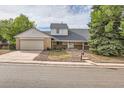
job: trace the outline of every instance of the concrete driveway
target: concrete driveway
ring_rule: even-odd
[[[15,62],[16,60],[19,61],[17,60],[22,61],[31,61],[37,56],[38,56],[41,51],[15,51],[1,55],[0,56],[0,61],[4,60],[2,61],[9,61],[7,60],[12,61],[14,60]]]

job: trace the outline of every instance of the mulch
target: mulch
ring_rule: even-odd
[[[48,53],[50,52],[46,51],[42,51],[38,56],[34,58],[34,60],[39,61],[48,61]]]

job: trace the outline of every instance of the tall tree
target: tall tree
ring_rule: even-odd
[[[13,26],[13,30],[9,33],[11,34],[7,34],[10,35],[10,39],[11,43],[15,44],[15,41],[14,36],[29,29],[33,27],[34,27],[34,22],[33,22],[28,19],[29,18],[24,15],[22,13],[21,15],[15,18],[12,25],[13,25],[12,28]]]
[[[0,20],[0,34],[1,38],[8,40],[13,47],[15,47],[15,42],[16,44],[14,36],[31,28],[34,27],[34,22],[33,22],[28,19],[29,18],[24,15],[22,13],[21,15],[17,17],[14,19],[4,20]]]
[[[8,35],[8,31],[9,33],[12,29],[13,19],[8,19],[10,20],[0,20],[0,35],[2,40],[1,41],[5,40],[9,40]]]
[[[13,23],[13,27],[15,34],[17,34],[29,29],[33,27],[34,26],[34,22],[33,22],[28,19],[29,18],[22,14],[18,17],[16,17]]]
[[[123,55],[124,51],[124,47],[123,42],[119,39],[121,38],[119,37],[124,38],[120,33],[123,31],[120,29],[122,17],[122,13],[124,10],[123,6],[105,6],[101,5],[103,6],[93,6],[93,10],[91,14],[91,22],[89,23],[90,41],[89,39],[90,50],[95,53],[98,54],[108,56],[116,56]]]

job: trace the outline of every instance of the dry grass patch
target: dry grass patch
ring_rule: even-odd
[[[55,61],[64,62],[81,62],[80,57],[80,51],[70,51],[70,52],[66,50],[52,50],[48,51],[42,51],[38,56],[34,58],[34,60],[41,61],[52,61],[57,62]]]
[[[62,60],[60,61],[65,60],[71,57],[71,55],[64,50],[51,50],[53,51],[49,51],[48,58],[50,60]]]
[[[108,63],[124,63],[124,56],[116,57],[108,57],[94,54],[88,52],[84,54],[86,55],[84,56],[86,56],[91,60],[95,62]]]

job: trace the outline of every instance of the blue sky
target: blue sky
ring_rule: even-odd
[[[9,6],[1,5],[0,8],[0,19],[16,18],[15,17],[22,13],[23,14],[29,17],[30,20],[35,21],[35,22],[37,26],[37,28],[41,29],[42,30],[49,30],[50,23],[59,23],[64,22],[62,23],[67,23],[70,28],[88,28],[87,24],[88,24],[89,21],[90,23],[90,17],[91,7],[93,6],[85,6],[81,5],[83,6],[77,5],[67,5],[69,6],[65,5],[66,6],[59,5],[55,6],[55,5],[50,6],[44,5],[29,5],[25,6],[27,5],[21,6],[23,5],[18,6],[10,5]]]

